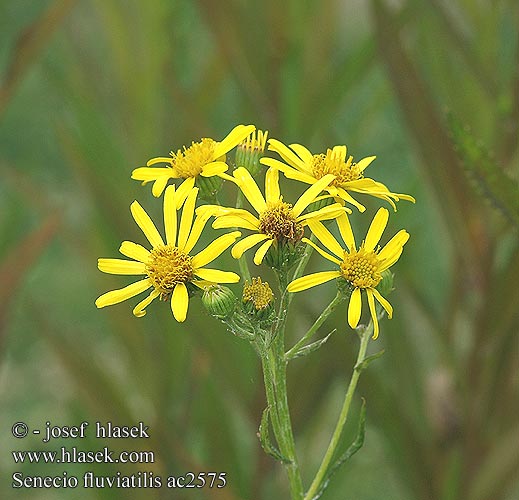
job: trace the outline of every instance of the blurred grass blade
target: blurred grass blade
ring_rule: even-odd
[[[447,132],[442,124],[432,96],[422,77],[403,46],[394,15],[383,0],[371,0],[377,42],[380,53],[387,66],[387,74],[393,86],[410,133],[413,134],[422,157],[428,179],[435,191],[438,207],[443,213],[443,219],[450,222],[446,227],[450,232],[452,242],[466,261],[467,266],[477,269],[474,252],[484,230],[478,226],[483,223],[475,214],[468,224],[466,215],[475,211],[468,208],[473,205],[468,197],[466,181],[462,173],[462,168],[453,149]]]
[[[463,126],[459,120],[450,112],[448,118],[449,127],[468,176],[475,181],[476,188],[480,195],[490,201],[492,205],[503,213],[514,225],[519,226],[519,184],[504,171],[490,155],[488,151],[482,144],[478,143],[467,127]]]
[[[460,24],[460,18],[465,22],[467,16],[463,16],[462,8],[462,4],[452,5],[450,9],[455,8],[459,11],[454,14],[448,11],[443,1],[438,0],[421,1],[425,6],[429,5],[435,13],[441,24],[443,29],[438,36],[444,37],[450,41],[450,46],[452,51],[457,51],[461,56],[481,87],[488,95],[493,97],[497,94],[498,88],[494,73],[487,70],[487,68],[480,59],[479,54],[475,49],[475,42],[473,34],[465,33]]]
[[[2,285],[0,288],[0,355],[4,344],[5,328],[7,321],[7,317],[12,298],[16,289],[21,283],[24,277],[32,265],[43,252],[54,236],[59,226],[60,220],[57,215],[50,215],[41,226],[35,229],[31,232],[21,241],[13,246],[8,252],[5,258],[0,263],[0,282]]]
[[[69,12],[75,3],[75,0],[56,0],[43,14],[20,34],[12,53],[10,62],[7,67],[0,90],[0,117],[18,87],[27,71],[45,47],[55,31]]]
[[[326,489],[334,473],[348,460],[363,446],[365,437],[366,406],[366,402],[363,398],[360,412],[358,428],[356,437],[352,444],[347,449],[330,468],[325,476],[320,488],[316,494],[311,500],[316,500],[320,498]]]
[[[483,464],[475,475],[470,491],[469,500],[490,500],[496,498],[500,498],[504,490],[517,479],[517,471],[519,468],[519,435],[519,426],[517,426],[502,436],[498,442],[494,442],[494,446],[484,459]]]

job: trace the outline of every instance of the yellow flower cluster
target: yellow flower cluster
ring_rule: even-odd
[[[336,146],[323,153],[314,154],[300,144],[285,145],[274,138],[267,140],[267,132],[257,131],[254,125],[238,125],[220,142],[205,137],[171,153],[169,157],[156,157],[132,172],[132,178],[145,183],[153,182],[152,194],[157,198],[165,192],[163,204],[165,241],[142,206],[136,201],[131,204],[131,214],[151,245],[150,249],[129,241],[123,241],[120,253],[133,260],[101,258],[98,262],[99,269],[107,273],[125,275],[142,275],[143,279],[118,290],[107,292],[96,300],[97,308],[116,304],[151,289],[151,293],[134,308],[133,312],[136,317],[144,316],[146,307],[156,298],[169,301],[176,321],[186,320],[189,298],[200,290],[221,283],[236,283],[241,279],[237,273],[204,267],[232,246],[231,255],[240,260],[246,251],[258,245],[253,260],[256,265],[273,262],[269,255],[279,253],[283,248],[309,245],[335,265],[334,269],[297,278],[288,285],[288,292],[296,292],[336,279],[349,281],[352,291],[348,308],[348,322],[353,329],[359,324],[362,310],[362,290],[366,294],[376,337],[379,331],[375,303],[376,299],[391,317],[392,307],[376,288],[382,278],[381,273],[397,261],[409,236],[406,231],[400,230],[382,249],[377,245],[388,222],[389,212],[384,207],[378,210],[361,245],[356,244],[348,216],[351,212],[348,203],[362,212],[366,209],[351,193],[370,195],[386,201],[396,210],[396,202],[402,200],[415,201],[411,196],[392,192],[383,184],[364,176],[364,170],[375,160],[374,155],[355,162],[345,146]],[[202,204],[197,207],[199,184],[203,178],[216,177],[233,183],[240,190],[236,207],[227,207],[217,204]],[[295,202],[285,200],[280,187],[279,172],[308,186]],[[234,229],[215,239],[199,252],[192,252],[211,216],[213,229]],[[334,220],[344,245],[336,239],[322,222]],[[262,164],[266,167],[263,191],[254,178]],[[230,176],[227,154],[237,146],[236,163]],[[281,159],[263,157],[266,143]],[[251,232],[243,239],[238,228]],[[179,184],[167,186],[170,180],[180,179]],[[305,237],[307,226],[315,239]],[[252,211],[242,207],[245,200],[251,205]],[[316,238],[325,249],[314,243]]]

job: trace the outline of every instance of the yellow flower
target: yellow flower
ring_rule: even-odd
[[[387,224],[389,213],[387,209],[380,207],[369,228],[365,239],[357,250],[353,233],[348,218],[345,214],[337,218],[337,222],[341,236],[346,246],[345,250],[330,232],[319,222],[310,222],[309,227],[313,233],[325,247],[335,255],[332,255],[305,238],[305,242],[311,245],[324,257],[339,266],[336,270],[315,273],[296,279],[288,285],[287,290],[291,292],[301,291],[337,278],[345,278],[354,288],[350,298],[348,310],[348,323],[352,328],[356,328],[360,319],[362,307],[361,290],[365,290],[371,315],[374,325],[373,339],[378,337],[379,329],[374,299],[378,301],[386,311],[390,319],[392,315],[392,307],[376,288],[382,278],[381,273],[393,265],[401,255],[403,247],[409,238],[409,234],[405,230],[401,230],[381,249],[377,246],[381,236]]]
[[[124,275],[145,275],[145,278],[121,289],[110,291],[100,296],[95,303],[98,308],[119,303],[151,288],[152,292],[133,309],[133,314],[139,318],[146,314],[145,308],[157,297],[170,301],[173,314],[177,321],[183,322],[187,315],[189,295],[195,289],[192,285],[200,288],[215,283],[234,283],[239,281],[240,277],[234,273],[204,267],[215,259],[233,243],[242,234],[236,231],[218,237],[205,248],[193,256],[189,255],[197,242],[210,215],[197,216],[193,223],[193,218],[198,188],[192,189],[188,195],[183,209],[180,224],[177,224],[177,195],[174,185],[166,189],[164,200],[164,220],[166,244],[149,216],[136,200],[131,205],[132,216],[152,246],[151,252],[139,244],[128,241],[123,242],[119,250],[121,254],[134,260],[102,258],[98,260],[98,268],[105,273]]]
[[[370,178],[365,178],[363,172],[376,157],[372,156],[364,158],[355,163],[352,156],[347,157],[347,146],[337,146],[327,150],[326,154],[313,154],[306,148],[299,144],[293,144],[288,147],[276,139],[270,139],[268,149],[277,152],[286,163],[270,158],[262,158],[260,162],[271,167],[281,170],[286,177],[310,184],[314,183],[327,174],[332,174],[336,177],[325,190],[333,196],[356,206],[362,212],[366,210],[364,206],[354,199],[348,192],[356,192],[377,197],[389,202],[396,211],[396,206],[394,202],[401,199],[415,202],[414,198],[408,195],[393,193],[383,184]]]
[[[198,176],[206,177],[219,176],[227,170],[228,166],[225,162],[225,155],[238,144],[255,130],[255,125],[237,125],[222,141],[217,142],[209,138],[204,138],[197,142],[193,142],[189,147],[170,152],[171,157],[158,157],[150,159],[145,166],[132,171],[132,178],[143,182],[143,184],[154,181],[152,192],[155,197],[159,197],[165,189],[169,179],[184,179],[177,189],[177,202],[180,207],[193,187]],[[167,167],[151,167],[159,163],[166,163]]]
[[[213,228],[228,228],[237,227],[251,230],[257,233],[245,237],[234,245],[231,254],[237,259],[241,257],[245,251],[259,243],[263,242],[255,254],[254,261],[258,266],[262,261],[265,255],[274,242],[283,244],[287,242],[294,243],[300,241],[304,234],[304,226],[311,221],[334,219],[347,210],[339,204],[334,204],[313,212],[302,215],[308,205],[316,200],[317,195],[334,179],[333,175],[326,175],[305,191],[294,205],[284,202],[279,188],[279,174],[277,169],[268,169],[265,178],[265,198],[261,193],[255,181],[249,172],[241,166],[233,172],[234,181],[259,215],[257,217],[245,209],[235,208],[225,208],[208,205],[199,208],[200,213],[210,213],[217,217],[213,224]]]

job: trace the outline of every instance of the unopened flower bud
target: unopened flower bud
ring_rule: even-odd
[[[218,285],[213,285],[206,288],[202,296],[202,302],[207,310],[211,315],[220,319],[225,319],[231,317],[234,311],[236,304],[236,297],[232,291],[226,287]]]
[[[263,154],[267,139],[268,131],[256,130],[237,146],[236,150],[235,161],[237,167],[244,167],[254,176],[258,174],[261,168],[259,161]]]

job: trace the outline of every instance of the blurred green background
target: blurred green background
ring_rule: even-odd
[[[510,500],[519,498],[519,246],[518,242],[519,10],[517,0],[476,1],[470,0],[273,1],[61,0],[0,1],[0,497],[33,499],[154,498],[252,500],[289,498],[283,468],[261,450],[256,434],[265,401],[259,362],[247,342],[234,337],[203,311],[199,301],[191,300],[189,318],[182,326],[173,321],[169,308],[156,302],[142,320],[130,315],[135,300],[97,312],[93,302],[99,294],[127,283],[122,277],[104,275],[96,270],[96,257],[115,257],[121,240],[145,241],[128,213],[135,198],[160,222],[161,202],[129,177],[133,168],[203,136],[221,140],[236,123],[253,123],[286,143],[301,142],[314,151],[345,143],[356,158],[377,154],[368,174],[396,191],[415,195],[416,206],[403,201],[390,219],[385,240],[404,226],[412,235],[396,268],[395,317],[381,324],[381,336],[370,350],[387,350],[362,376],[348,435],[354,434],[361,395],[367,399],[367,438],[363,449],[336,474],[323,500]],[[343,308],[320,331],[339,330],[319,352],[293,362],[287,375],[297,444],[306,487],[317,468],[335,423],[357,347]],[[64,470],[80,476],[88,469],[102,476],[148,470],[163,476],[190,471],[227,471],[228,487],[221,490],[12,490],[10,474],[57,475]],[[154,465],[14,465],[10,449],[48,450],[64,445],[94,450],[109,444],[112,448],[154,450]],[[32,428],[42,428],[47,420],[56,425],[77,425],[84,420],[129,425],[143,420],[150,427],[151,439],[105,442],[91,438],[44,445],[36,435],[16,440],[9,431],[14,422],[24,421]],[[333,296],[333,286],[298,294],[290,319],[292,345]],[[364,198],[371,216],[380,204]],[[325,263],[314,257],[309,267],[317,270]],[[353,221],[360,235],[368,221]],[[237,266],[227,255],[222,266]]]

